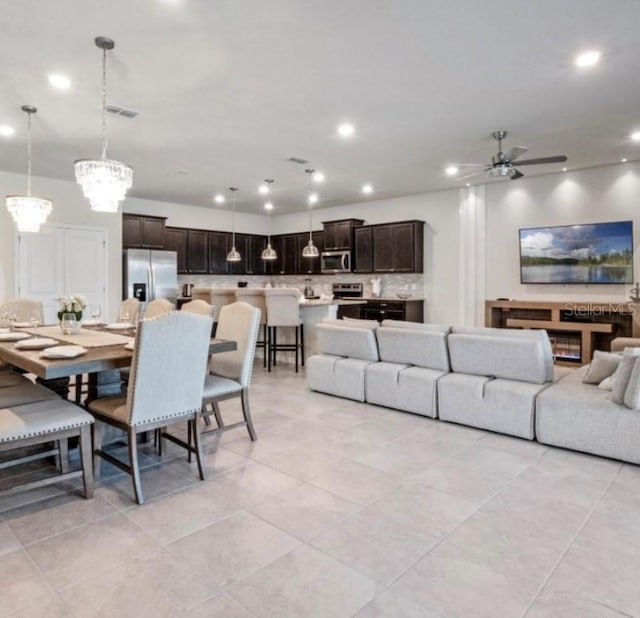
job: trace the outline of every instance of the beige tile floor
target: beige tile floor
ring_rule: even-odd
[[[207,438],[207,481],[201,482],[180,450],[170,445],[161,466],[151,447],[144,447],[142,484],[147,502],[142,508],[133,503],[130,479],[106,464],[93,501],[82,500],[76,483],[61,484],[0,499],[0,616],[110,616],[126,617],[203,616],[216,618],[287,617],[430,618],[463,617],[591,618],[640,617],[640,468],[306,391],[305,377],[284,366],[269,375],[257,366],[251,397],[259,440],[251,444],[244,429]],[[237,404],[222,404],[225,419],[238,418]],[[32,463],[19,472],[33,476],[40,474]]]

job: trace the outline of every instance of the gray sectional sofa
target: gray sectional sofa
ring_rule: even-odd
[[[366,321],[328,320],[316,328],[320,353],[308,359],[307,373],[309,389],[430,417],[515,436],[548,444],[640,464],[640,411],[612,401],[608,393],[582,381],[588,367],[564,373],[563,377],[555,382],[552,351],[546,331],[537,330],[447,327],[386,320],[380,325]]]

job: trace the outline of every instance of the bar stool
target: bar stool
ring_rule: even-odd
[[[299,351],[301,356],[301,365],[305,366],[304,353],[304,331],[299,306],[299,298],[300,294],[297,288],[265,289],[265,295],[267,311],[267,327],[268,339],[267,343],[268,353],[268,371],[271,371],[271,364],[276,365],[276,351],[295,351],[295,371],[298,372]],[[291,327],[295,329],[295,343],[277,344],[277,327]]]
[[[266,317],[267,313],[265,292],[265,288],[236,288],[235,293],[236,301],[245,302],[261,310],[260,319],[260,326],[262,330],[262,340],[257,340],[256,347],[263,348],[263,367],[267,367],[267,359],[268,343]]]

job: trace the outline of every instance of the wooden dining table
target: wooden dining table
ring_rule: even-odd
[[[39,382],[65,397],[68,395],[70,377],[84,374],[88,374],[88,389],[86,402],[102,397],[119,394],[122,389],[121,368],[130,366],[133,352],[125,347],[123,343],[93,347],[87,347],[87,351],[81,355],[73,358],[57,359],[48,359],[41,356],[41,350],[29,350],[16,348],[16,341],[0,341],[0,359],[36,376]],[[212,338],[210,344],[210,354],[232,351],[238,349],[235,341]],[[34,336],[57,338],[51,328],[41,327],[37,329],[18,329]],[[119,340],[124,340],[123,335],[133,342],[135,337],[135,327],[127,330],[118,330]],[[69,343],[69,337],[64,337],[61,332],[58,339],[63,346]],[[87,329],[102,331],[100,325]]]

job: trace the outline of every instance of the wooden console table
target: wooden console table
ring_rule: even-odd
[[[624,302],[591,302],[497,301],[485,301],[485,325],[500,328],[538,328],[547,330],[551,339],[557,364],[573,366],[589,363],[595,349],[609,350],[611,340],[616,337],[640,337],[640,304]]]

